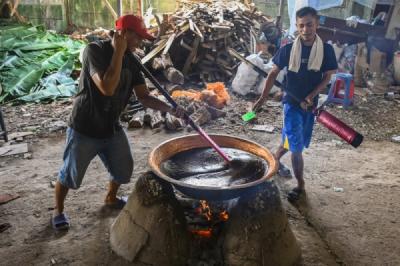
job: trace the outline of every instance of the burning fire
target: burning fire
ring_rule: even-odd
[[[206,229],[208,230],[191,230],[192,233],[201,237],[210,238],[212,235],[212,230],[210,229]]]
[[[199,215],[201,215],[209,222],[209,226],[207,228],[197,229],[193,229],[189,231],[195,235],[206,238],[210,238],[212,235],[213,231],[212,227],[220,222],[226,222],[229,218],[228,212],[225,210],[221,212],[217,213],[213,213],[210,206],[209,205],[206,200],[200,200],[199,204],[201,205],[199,207],[195,209],[195,212]]]
[[[209,221],[211,221],[212,217],[212,215],[210,207],[207,202],[208,201],[202,200],[200,200],[200,205],[197,209],[197,213],[205,216],[205,218]]]
[[[221,211],[223,212],[219,213],[219,219],[222,221],[227,221],[229,218],[228,212],[226,211]]]

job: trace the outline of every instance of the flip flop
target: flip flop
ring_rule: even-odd
[[[305,190],[304,189],[296,188],[298,187],[294,188],[288,193],[287,198],[289,202],[294,203],[298,201],[303,194],[305,194]]]
[[[51,222],[53,229],[58,230],[56,231],[63,230],[68,230],[70,226],[70,222],[68,217],[66,214],[62,213],[56,216],[52,217]]]
[[[123,209],[127,202],[128,197],[124,196],[123,197],[117,198],[117,202],[110,204],[106,204],[104,205],[108,207],[109,208],[119,210]]]
[[[281,163],[280,162],[279,167],[278,172],[277,172],[280,177],[288,178],[292,178],[292,175],[290,169],[283,164]]]

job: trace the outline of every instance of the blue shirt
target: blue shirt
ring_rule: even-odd
[[[320,71],[307,70],[308,60],[312,46],[306,46],[302,44],[301,63],[300,69],[297,73],[288,70],[285,79],[283,83],[285,91],[289,91],[289,93],[295,97],[291,97],[286,92],[283,101],[285,103],[298,104],[306,98],[316,87],[322,80],[324,72],[337,69],[338,66],[333,48],[330,44],[324,43],[324,56]],[[273,63],[278,66],[281,70],[288,66],[291,51],[293,43],[290,43],[280,48],[272,59]],[[314,103],[316,104],[318,100],[318,97],[314,97]]]

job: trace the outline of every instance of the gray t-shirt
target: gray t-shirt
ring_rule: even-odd
[[[121,129],[119,121],[119,116],[124,109],[132,93],[133,87],[138,85],[145,84],[144,77],[127,53],[123,58],[120,79],[118,86],[113,96],[106,96],[102,94],[93,81],[91,76],[96,73],[104,73],[110,64],[113,53],[113,48],[110,39],[106,41],[99,41],[88,44],[83,53],[82,72],[81,70],[79,85],[79,92],[76,96],[69,124],[72,128],[82,134],[96,138],[106,138],[110,137],[117,131]]]

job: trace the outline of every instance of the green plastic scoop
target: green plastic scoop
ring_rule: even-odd
[[[246,122],[251,120],[255,118],[256,117],[256,113],[254,111],[250,111],[250,112],[245,113],[247,114],[242,115],[242,120]]]

